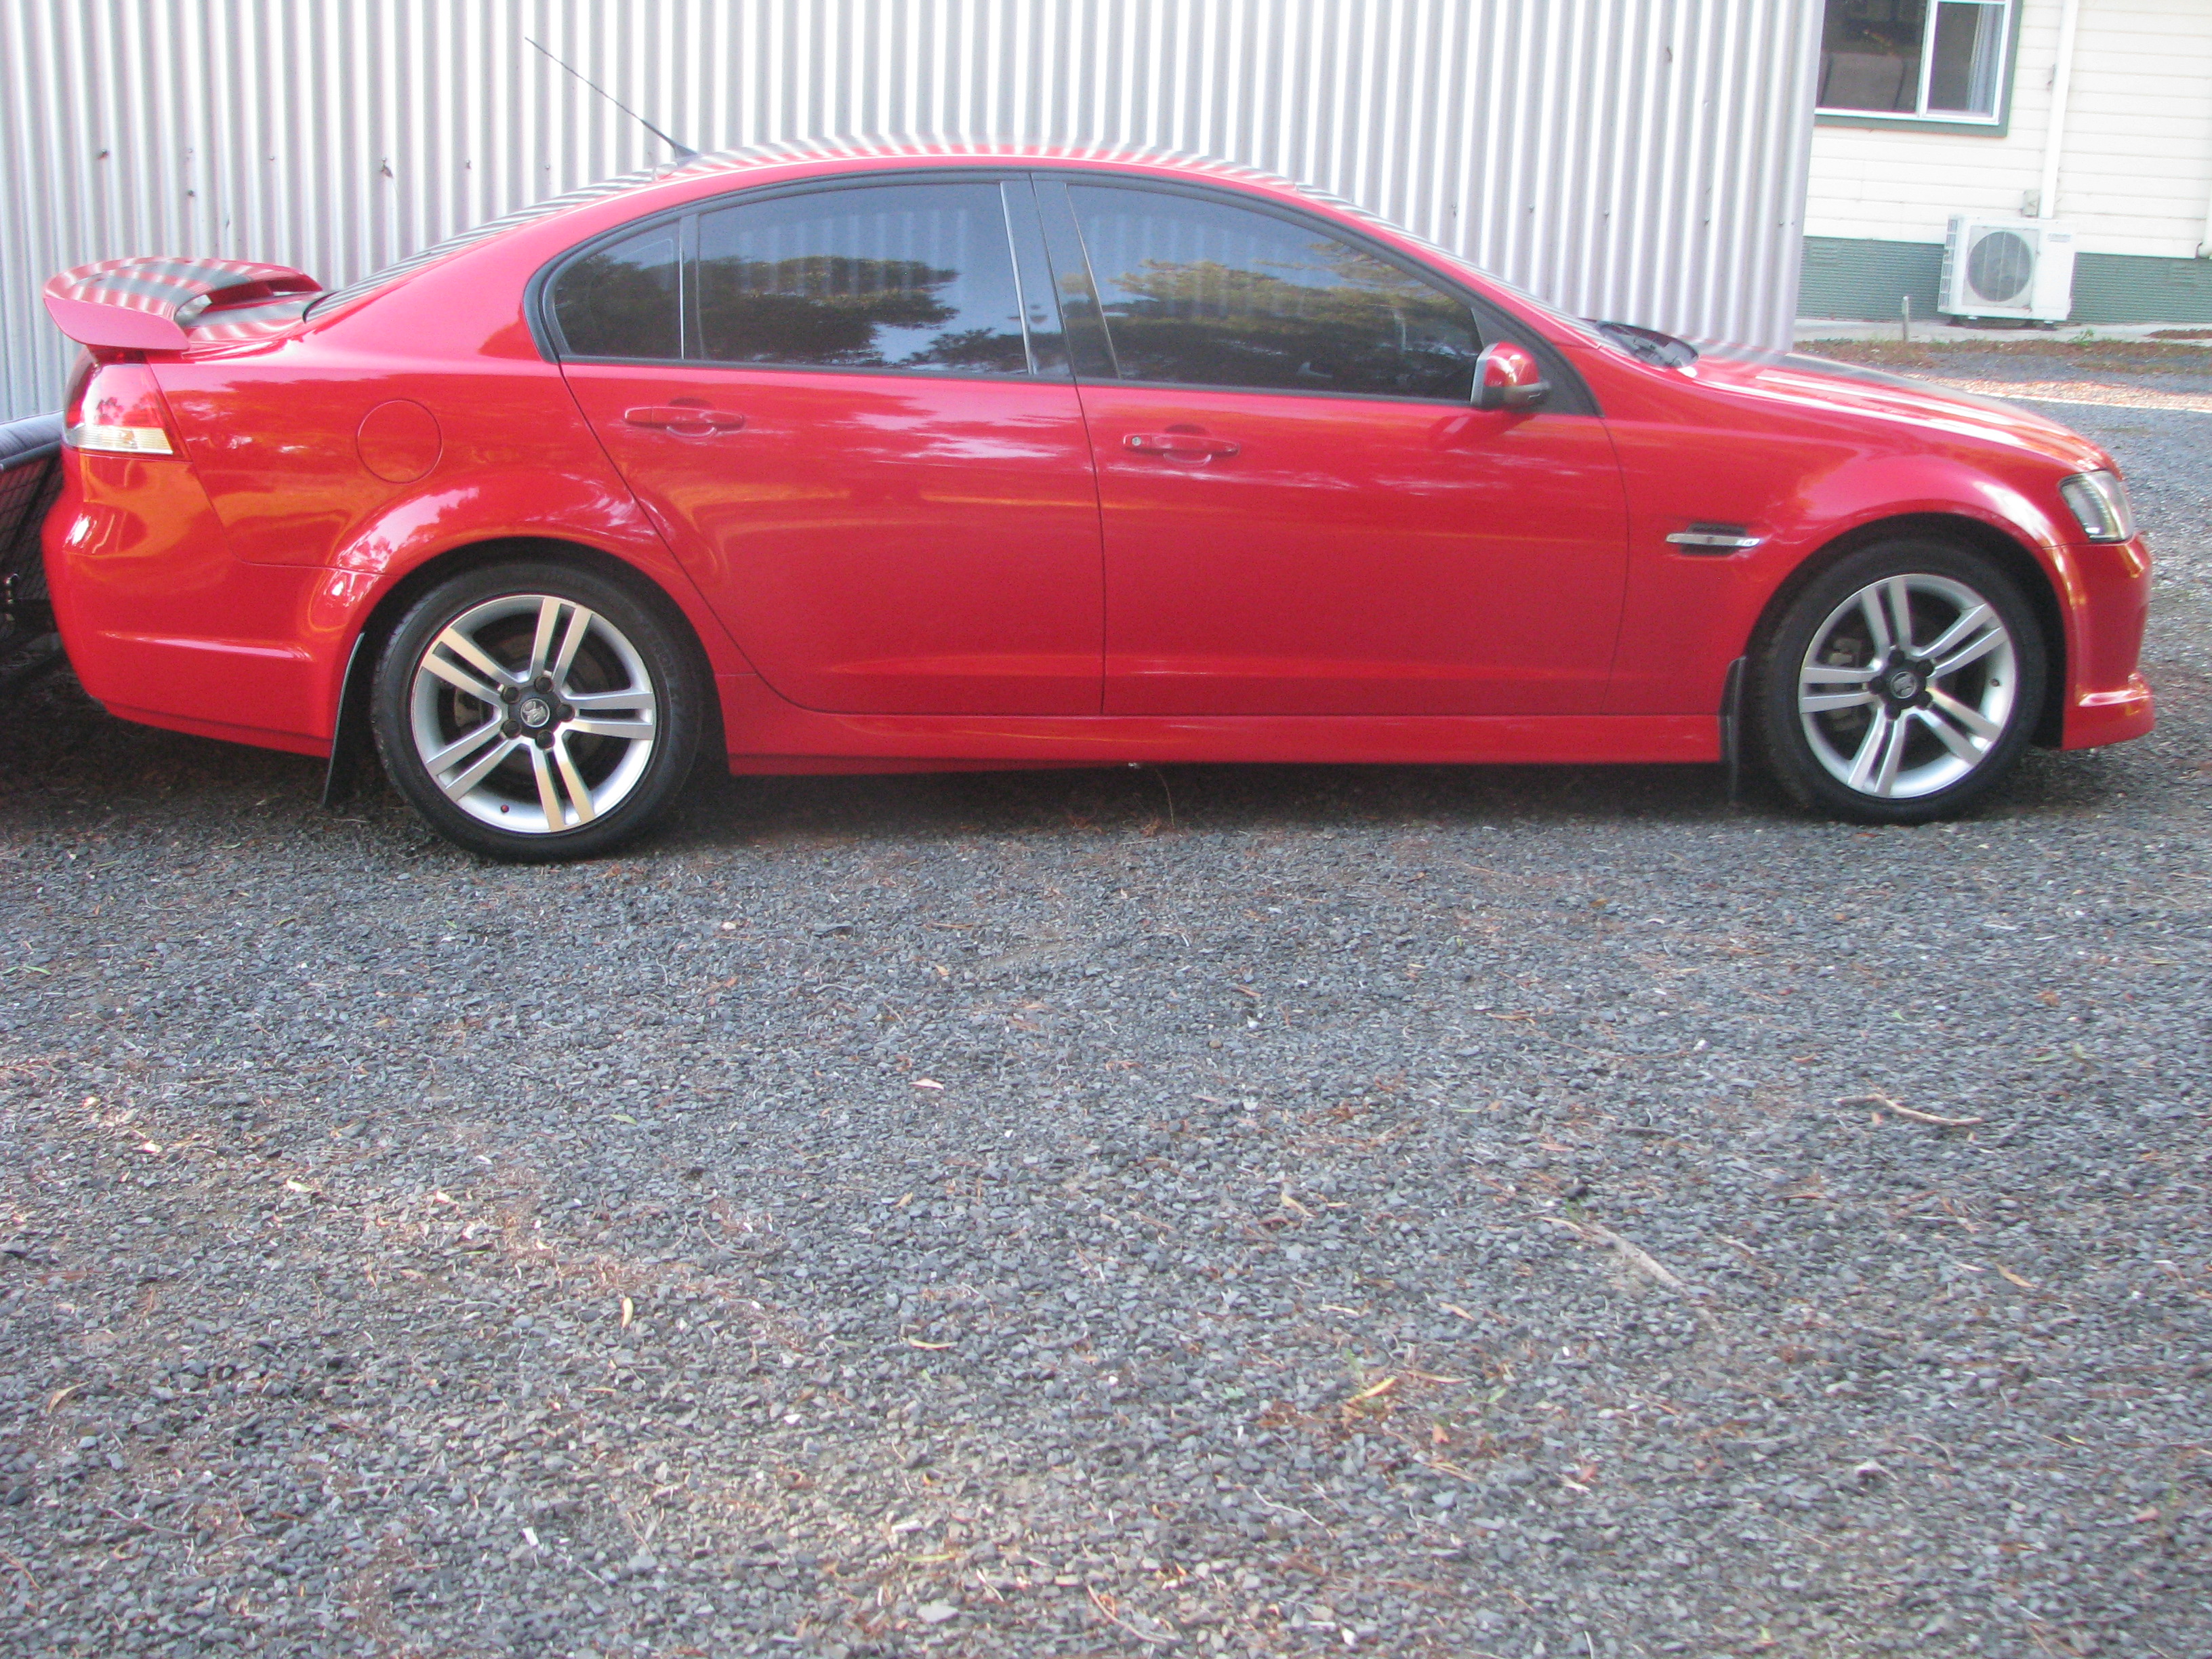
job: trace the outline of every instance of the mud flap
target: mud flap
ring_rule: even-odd
[[[1733,805],[1741,802],[1743,765],[1743,707],[1747,659],[1740,657],[1730,663],[1726,673],[1720,715],[1720,732],[1723,762],[1725,769],[1727,800]]]
[[[321,803],[325,809],[335,809],[352,799],[361,769],[370,748],[368,701],[370,666],[366,634],[355,640],[342,685]]]

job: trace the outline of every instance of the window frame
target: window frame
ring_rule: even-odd
[[[1073,278],[1085,301],[1081,313],[1062,308],[1072,355],[1077,355],[1085,311],[1110,363],[1111,335],[1090,267],[1090,254],[1071,204],[1061,193],[1056,208],[1046,194],[1048,185],[1079,183],[1207,200],[1252,211],[1335,238],[1405,272],[1468,306],[1484,348],[1504,340],[1522,346],[1537,357],[1553,391],[1537,413],[1595,416],[1600,412],[1586,382],[1548,339],[1487,295],[1350,224],[1232,188],[1106,170],[1055,168],[1033,173],[1053,264],[1056,295]],[[1272,397],[1410,404],[1433,409],[1469,409],[1470,400],[1322,389],[1286,388],[1127,379],[1085,370],[1078,356],[1077,383]],[[1063,214],[1074,248],[1065,252],[1054,232],[1054,220]],[[1071,254],[1080,254],[1081,264],[1075,267]]]
[[[1070,378],[1060,338],[1033,326],[1034,306],[1023,279],[1025,269],[1045,258],[1030,204],[1010,202],[1006,185],[1029,183],[1031,174],[1017,167],[884,169],[750,187],[703,198],[626,222],[565,250],[539,268],[526,288],[525,314],[539,353],[548,362],[696,370],[914,377],[930,380],[1063,381]],[[943,185],[951,183],[988,185],[996,188],[1009,262],[1008,270],[1019,305],[1027,368],[1021,371],[938,369],[881,365],[837,365],[731,361],[702,356],[697,305],[698,221],[705,214],[781,198],[824,194],[838,190],[901,185]],[[679,357],[596,356],[571,351],[560,325],[553,294],[565,271],[592,254],[672,223],[678,233]],[[1057,301],[1053,299],[1049,315],[1059,321]]]
[[[1815,125],[2006,137],[2008,134],[2019,45],[2021,0],[1981,0],[1988,8],[2000,12],[2004,30],[1995,112],[1987,116],[1967,112],[1928,112],[1924,105],[1934,70],[1933,46],[1942,0],[1928,0],[1922,43],[1920,79],[1914,112],[1895,112],[1815,105]],[[1824,0],[1821,15],[1824,34],[1829,9],[1837,0]]]
[[[971,167],[889,167],[726,191],[629,220],[567,248],[542,264],[525,286],[524,314],[534,343],[546,362],[732,372],[906,376],[923,379],[1113,385],[1211,391],[1243,395],[1412,403],[1433,410],[1472,407],[1462,401],[1316,390],[1208,386],[1130,380],[1086,372],[1081,362],[1087,330],[1097,330],[1103,344],[1103,320],[1078,226],[1061,186],[1077,180],[1211,199],[1278,217],[1337,237],[1466,301],[1486,343],[1506,339],[1535,356],[1552,389],[1538,414],[1601,417],[1602,412],[1585,379],[1547,335],[1481,290],[1364,231],[1361,226],[1230,186],[1102,168],[985,166]],[[726,362],[690,355],[678,359],[585,356],[568,351],[552,306],[552,287],[570,263],[666,222],[693,221],[681,234],[686,271],[678,280],[687,295],[694,282],[687,269],[696,255],[696,219],[702,213],[771,197],[902,183],[992,183],[1000,187],[1033,373],[1012,374],[866,367]],[[1048,315],[1060,325],[1057,336],[1034,331],[1024,274],[1039,262],[1049,278]],[[1081,261],[1074,265],[1055,230],[1053,197]],[[1010,206],[1004,185],[1018,181],[1030,187],[1018,209]],[[1063,294],[1088,297],[1088,313],[1063,303]],[[683,345],[688,355],[694,348],[687,319]]]

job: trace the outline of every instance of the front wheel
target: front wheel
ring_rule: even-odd
[[[425,595],[399,623],[380,655],[372,693],[372,721],[380,758],[397,787],[432,828],[466,848],[503,860],[549,861],[602,854],[642,832],[667,810],[689,775],[699,740],[704,681],[674,628],[623,586],[589,571],[537,561],[485,567],[453,577]]]
[[[1848,556],[1799,593],[1766,645],[1758,677],[1764,749],[1777,779],[1801,802],[1861,823],[1913,823],[1953,816],[1987,793],[2014,766],[2039,716],[2047,657],[2039,628],[2013,581],[1985,556],[1942,544],[1899,540]]]

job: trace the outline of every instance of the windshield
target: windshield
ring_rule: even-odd
[[[1596,321],[1592,325],[1601,338],[1642,360],[1661,367],[1687,368],[1698,362],[1700,353],[1688,343],[1661,331],[1618,322]]]

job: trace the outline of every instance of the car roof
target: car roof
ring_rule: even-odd
[[[1157,172],[1182,173],[1206,179],[1221,179],[1308,195],[1317,193],[1280,175],[1215,158],[1162,149],[1109,144],[1054,143],[987,139],[866,137],[779,142],[732,148],[653,171],[653,180],[695,178],[705,174],[748,171],[768,166],[809,162],[933,160],[983,166],[1072,165],[1122,166]]]

